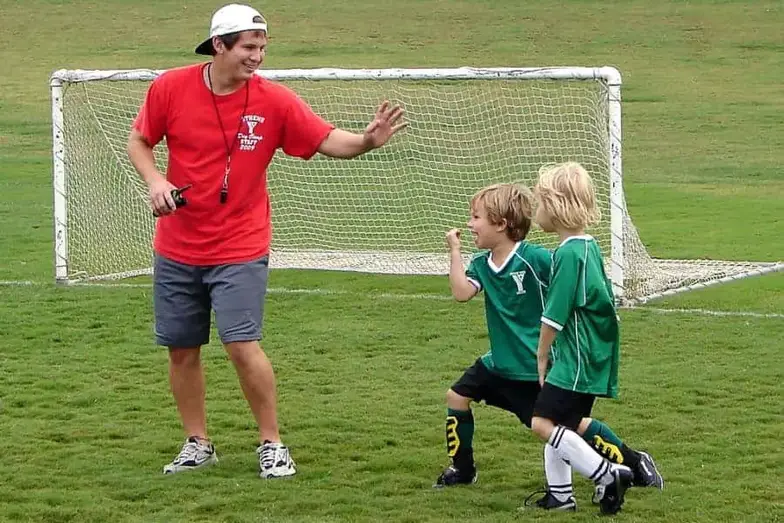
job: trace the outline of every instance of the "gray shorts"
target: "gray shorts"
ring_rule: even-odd
[[[172,348],[188,348],[201,346],[209,343],[211,310],[215,311],[216,326],[222,343],[261,340],[264,302],[268,275],[268,256],[250,262],[212,266],[196,266],[178,263],[156,253],[153,272],[154,294],[155,334],[157,344]]]

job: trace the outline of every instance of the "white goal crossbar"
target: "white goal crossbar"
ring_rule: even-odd
[[[268,172],[275,230],[270,265],[280,268],[323,269],[402,274],[447,274],[449,262],[443,248],[443,231],[465,223],[469,196],[484,185],[509,180],[532,185],[540,165],[575,159],[587,166],[597,184],[597,194],[604,218],[592,232],[602,247],[617,298],[632,303],[758,274],[784,270],[784,263],[665,260],[653,260],[647,253],[628,214],[622,187],[621,74],[613,67],[571,67],[407,69],[300,69],[259,71],[263,77],[289,85],[321,115],[340,127],[360,131],[382,98],[405,105],[409,128],[385,148],[351,161],[336,161],[318,157],[308,163],[277,155]],[[53,129],[55,260],[56,281],[63,283],[121,278],[150,273],[153,220],[146,205],[146,190],[124,153],[127,134],[149,83],[163,70],[134,70],[57,70],[50,78]],[[165,170],[166,148],[160,145],[155,152],[159,169]],[[530,238],[551,247],[554,241],[535,230]],[[473,250],[465,244],[466,260]]]

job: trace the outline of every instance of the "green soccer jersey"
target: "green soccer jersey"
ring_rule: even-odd
[[[618,374],[620,347],[619,340],[619,329],[611,283],[605,274],[600,247],[590,235],[567,238],[553,253],[551,273],[545,309],[541,321],[559,331],[551,350],[552,366],[545,381],[560,388],[599,396],[618,397]]]
[[[488,370],[504,378],[521,381],[536,381],[538,377],[536,357],[540,327],[540,318],[544,307],[546,292],[546,284],[550,269],[550,250],[522,241],[517,243],[510,254],[500,267],[494,265],[489,252],[480,253],[473,258],[466,272],[466,276],[480,291],[484,291],[486,318],[490,344],[490,349],[481,359]]]

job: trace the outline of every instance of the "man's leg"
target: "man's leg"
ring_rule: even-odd
[[[276,384],[274,372],[271,363],[257,341],[250,341],[246,342],[228,342],[225,347],[237,372],[242,390],[259,428],[259,442],[267,441],[277,443],[281,441],[278,426],[276,406]]]
[[[164,467],[164,473],[173,473],[197,468],[217,462],[215,451],[208,438],[206,425],[205,382],[200,357],[200,347],[209,341],[210,306],[207,291],[201,281],[201,272],[199,268],[183,264],[156,255],[154,269],[154,302],[156,343],[169,347],[169,372],[170,388],[183,424],[186,440],[178,456]]]
[[[262,336],[263,312],[268,273],[268,259],[266,256],[255,261],[217,266],[206,270],[204,278],[209,288],[220,338],[236,369],[242,390],[259,427],[259,445],[257,449],[260,477],[267,478],[289,476],[296,473],[295,465],[286,446],[281,443],[278,427],[276,404],[276,383],[272,365],[260,346],[259,341]]]
[[[178,409],[186,436],[208,441],[206,424],[205,387],[205,380],[200,358],[200,347],[194,348],[169,348],[169,375],[171,390]]]

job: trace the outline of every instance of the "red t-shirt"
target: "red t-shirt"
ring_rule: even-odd
[[[153,248],[163,256],[189,265],[215,265],[250,261],[268,253],[271,239],[270,205],[266,179],[266,170],[276,150],[281,147],[286,154],[305,159],[312,157],[334,126],[326,122],[292,91],[286,87],[254,75],[247,85],[247,107],[243,115],[246,99],[246,87],[225,95],[212,95],[202,76],[204,63],[166,71],[153,81],[133,126],[153,146],[165,137],[169,153],[166,177],[176,187],[193,184],[184,194],[188,203],[173,214],[157,219]],[[231,147],[237,137],[232,153],[226,204],[219,202],[227,158],[226,142]],[[224,142],[215,107],[216,103],[226,137]]]

